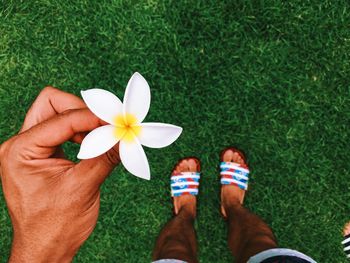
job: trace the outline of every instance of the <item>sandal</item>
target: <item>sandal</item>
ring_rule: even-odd
[[[221,179],[220,181],[222,185],[234,185],[246,191],[248,188],[249,172],[249,168],[246,161],[245,155],[240,151],[235,148],[231,147],[229,147],[222,151],[221,155],[220,172]],[[223,159],[223,154],[230,149],[234,152],[237,152],[244,161],[244,163],[242,164],[231,162],[224,162]]]
[[[344,247],[344,249],[343,249],[347,256],[347,258],[350,258],[350,234],[349,234],[345,236],[344,235],[344,240],[341,242]]]
[[[171,195],[172,197],[176,197],[189,194],[194,196],[198,195],[199,188],[200,172],[200,160],[194,157],[187,157],[189,158],[184,158],[178,161],[178,162],[175,166],[172,173],[170,187],[171,185]],[[179,163],[186,159],[192,159],[196,160],[197,166],[197,172],[175,172],[175,169]]]

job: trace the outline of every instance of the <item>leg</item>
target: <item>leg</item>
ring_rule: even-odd
[[[243,262],[247,262],[248,259],[260,252],[277,247],[277,243],[272,231],[264,221],[238,203],[233,204],[224,207],[228,214],[228,244],[233,254],[236,258],[238,263]]]
[[[243,202],[245,191],[234,185],[222,185],[221,191],[222,213],[228,220],[228,245],[237,262],[240,263],[247,262],[249,258],[265,250],[277,247],[277,243],[272,231],[264,221],[247,209],[242,206]],[[228,149],[223,153],[222,157],[223,161],[239,163],[244,163],[245,161],[240,154],[232,150]]]
[[[196,253],[197,249],[195,232],[193,224],[195,219],[193,213],[188,210],[192,209],[185,206],[179,209],[179,213],[175,216],[165,225],[160,234],[157,240],[153,255],[153,260],[164,259],[178,259],[183,260],[189,262],[197,262],[196,257]]]
[[[189,262],[197,263],[197,249],[196,236],[194,228],[194,222],[196,215],[196,197],[192,195],[182,195],[184,196],[174,197],[174,209],[175,215],[163,228],[157,240],[153,253],[153,260],[166,259],[177,259]],[[188,171],[197,171],[198,167],[197,159],[191,158],[189,159],[184,159],[176,166],[175,171],[183,172]]]

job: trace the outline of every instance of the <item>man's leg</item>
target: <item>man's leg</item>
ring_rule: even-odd
[[[260,252],[277,247],[277,243],[272,231],[264,221],[238,203],[225,206],[228,216],[228,244],[238,263],[243,262],[247,262],[248,259]]]
[[[196,236],[194,228],[194,221],[196,217],[196,197],[192,195],[182,195],[184,196],[174,197],[174,208],[175,216],[164,226],[159,235],[153,252],[153,260],[166,259],[177,259],[189,262],[197,262],[197,247]],[[199,171],[199,161],[193,158],[189,158],[181,161],[175,168],[175,172],[194,172]]]
[[[221,191],[222,213],[227,218],[228,224],[228,244],[231,251],[236,260],[237,263],[247,262],[249,258],[260,252],[277,247],[277,243],[272,231],[265,222],[256,215],[252,213],[247,209],[242,206],[243,202],[245,191],[234,185],[222,185]],[[244,163],[245,161],[241,158],[240,154],[231,150],[227,150],[222,156],[223,161],[227,162]]]

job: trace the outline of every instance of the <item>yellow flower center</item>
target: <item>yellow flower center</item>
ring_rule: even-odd
[[[115,127],[114,134],[119,140],[123,140],[127,142],[132,142],[136,136],[140,134],[142,128],[139,124],[138,126],[137,118],[132,114],[126,114],[125,116],[121,115],[116,116],[114,122]]]

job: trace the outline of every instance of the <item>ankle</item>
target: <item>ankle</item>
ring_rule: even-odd
[[[180,216],[187,219],[192,219],[193,221],[196,217],[196,205],[192,203],[186,203],[181,206],[178,211],[177,216]]]
[[[237,188],[232,186],[231,187],[223,186],[222,185],[221,194],[222,205],[225,207],[229,207],[233,206],[242,205],[243,197],[244,195],[237,191]]]
[[[236,204],[237,202],[241,204],[242,204],[244,199],[245,193],[245,191],[236,186],[232,185],[222,185],[221,188],[221,197],[222,203],[227,203],[227,205]]]
[[[228,216],[234,212],[232,211],[234,211],[243,207],[243,206],[239,200],[239,199],[236,198],[232,199],[233,198],[226,200],[224,199],[222,202],[222,206],[224,209],[227,215]]]

